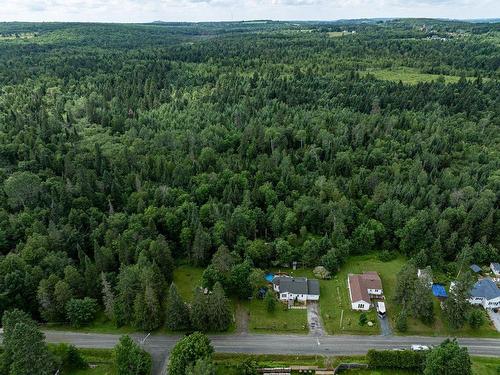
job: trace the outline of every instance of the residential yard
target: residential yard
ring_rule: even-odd
[[[379,273],[382,281],[387,304],[388,316],[392,314],[390,301],[394,295],[395,289],[396,276],[403,265],[405,261],[402,257],[388,262],[382,262],[372,255],[351,257],[344,265],[339,273],[331,280],[320,280],[321,291],[320,302],[320,309],[325,329],[330,334],[379,334],[380,330],[375,310],[371,309],[367,314],[369,320],[376,324],[372,327],[359,325],[359,317],[361,313],[351,309],[351,303],[347,283],[347,277],[349,273],[361,273],[365,271],[375,271]]]
[[[473,337],[485,337],[498,338],[500,337],[500,333],[496,331],[486,312],[482,309],[480,310],[484,313],[485,319],[485,324],[481,327],[477,329],[472,329],[467,323],[460,329],[454,329],[448,325],[443,316],[443,313],[438,300],[434,299],[434,306],[435,322],[431,325],[426,325],[417,319],[411,318],[408,319],[408,330],[403,335],[418,335],[441,336]],[[399,306],[394,306],[393,309],[394,313],[390,315],[390,319],[395,319],[400,310]],[[395,324],[393,320],[393,325]]]
[[[250,331],[258,333],[302,333],[306,334],[308,332],[307,323],[307,309],[287,309],[285,305],[278,303],[274,312],[270,313],[267,311],[265,301],[258,299],[254,299],[245,304],[248,306],[249,314],[249,321],[248,325]]]

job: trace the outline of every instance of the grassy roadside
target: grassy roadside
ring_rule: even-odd
[[[284,367],[296,365],[299,366],[317,366],[321,368],[333,368],[342,363],[366,363],[366,356],[342,356],[332,357],[317,355],[319,356],[271,355],[229,354],[225,353],[216,353],[214,356],[214,362],[216,365],[218,375],[239,375],[238,365],[247,360],[255,361],[259,367]],[[484,357],[479,357],[471,356],[473,375],[497,375],[500,368],[500,358]],[[342,372],[346,374],[367,375],[394,375],[398,374],[409,375],[418,374],[418,372],[410,371],[386,369],[365,369],[361,370],[351,370]]]
[[[84,370],[76,370],[67,375],[113,375],[117,374],[117,372],[114,363],[114,354],[112,349],[97,349],[81,348],[79,350],[84,358],[88,363],[90,367]]]

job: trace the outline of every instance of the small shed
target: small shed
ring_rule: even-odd
[[[478,273],[481,272],[481,268],[477,265],[476,264],[472,264],[470,267],[470,268],[474,273]]]
[[[433,284],[432,287],[432,291],[433,295],[439,299],[443,299],[448,297],[448,295],[443,285],[439,284]]]

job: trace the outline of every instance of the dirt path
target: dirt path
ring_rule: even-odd
[[[236,307],[235,317],[236,321],[236,334],[238,334],[243,335],[248,334],[249,318],[249,312],[247,308],[240,303],[238,303]]]

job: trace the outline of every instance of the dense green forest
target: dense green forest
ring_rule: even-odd
[[[37,320],[51,322],[71,321],[76,326],[99,305],[118,324],[151,329],[163,325],[166,295],[176,264],[188,264],[207,267],[203,278],[208,287],[220,281],[226,294],[248,298],[251,269],[285,265],[295,261],[304,266],[323,265],[334,273],[349,255],[382,252],[412,257],[420,268],[429,265],[453,273],[464,260],[485,263],[500,259],[500,24],[490,24],[421,20],[396,20],[388,22],[156,24],[137,25],[0,23],[0,314],[15,307],[25,310]],[[416,83],[376,79],[369,69],[388,70],[399,66],[436,76],[435,81]],[[458,77],[452,84],[445,80],[447,76]]]

